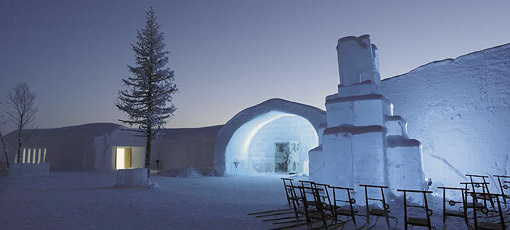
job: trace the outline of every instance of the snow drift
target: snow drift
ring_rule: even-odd
[[[202,177],[203,175],[194,168],[192,167],[194,166],[188,166],[188,167],[180,169],[173,169],[167,170],[161,173],[160,175],[163,176],[173,177],[184,178],[189,178]]]
[[[115,187],[147,187],[149,184],[148,177],[148,173],[147,169],[143,168],[137,168],[133,169],[125,169],[117,170],[116,173],[116,182]]]

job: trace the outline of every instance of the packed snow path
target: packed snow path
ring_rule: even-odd
[[[272,225],[246,214],[251,212],[286,207],[285,193],[280,179],[281,175],[268,175],[228,177],[176,178],[157,176],[151,176],[158,186],[154,188],[136,189],[112,188],[115,181],[115,174],[81,172],[53,172],[49,177],[16,179],[0,176],[0,229],[161,229],[269,229]]]

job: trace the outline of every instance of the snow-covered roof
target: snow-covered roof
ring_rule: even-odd
[[[471,59],[478,56],[482,56],[488,53],[494,53],[507,50],[510,51],[510,43],[501,45],[481,50],[472,52],[467,54],[461,55],[455,58],[448,58],[446,59],[433,61],[423,65],[419,66],[414,69],[410,70],[409,72],[398,75],[383,79],[382,81],[391,81],[401,77],[405,77],[420,71],[426,71],[430,68],[452,64],[456,62],[462,62],[467,59]]]

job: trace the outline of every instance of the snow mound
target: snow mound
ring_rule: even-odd
[[[9,177],[13,178],[26,177],[32,177],[49,176],[49,172],[50,164],[48,163],[33,164],[27,163],[12,163],[10,169],[6,170]]]
[[[189,167],[178,169],[174,169],[166,170],[159,175],[171,177],[186,178],[191,178],[202,177],[203,175],[190,165]]]
[[[146,187],[150,185],[147,175],[147,169],[143,168],[138,168],[134,169],[122,169],[117,171],[116,174],[117,183],[116,183],[115,187]]]

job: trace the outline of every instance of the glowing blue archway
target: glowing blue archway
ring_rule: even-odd
[[[319,145],[321,136],[320,128],[320,124],[325,122],[325,113],[320,109],[313,107],[280,99],[272,99],[242,111],[235,116],[218,132],[215,150],[215,170],[219,175],[246,174],[257,172],[270,172],[274,171],[275,157],[275,143],[288,142],[292,142],[299,143],[299,168],[298,173],[308,173],[308,151],[313,148]],[[239,162],[237,170],[234,165],[235,161]]]
[[[255,118],[246,123],[237,130],[231,138],[226,148],[225,157],[226,162],[233,162],[230,164],[226,164],[226,174],[247,174],[255,172],[273,172],[275,168],[275,143],[279,143],[292,142],[299,143],[298,155],[299,159],[298,173],[303,173],[308,174],[308,151],[318,145],[318,136],[316,131],[309,121],[300,116],[276,111],[272,111]],[[239,162],[237,170],[234,165],[234,161]]]

